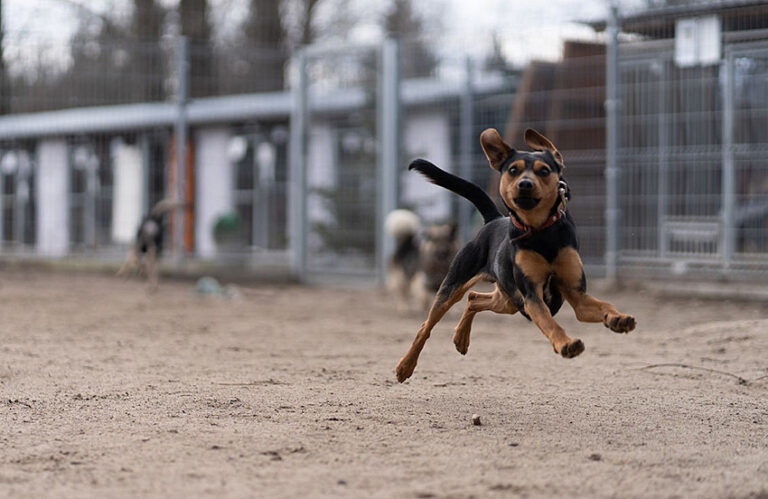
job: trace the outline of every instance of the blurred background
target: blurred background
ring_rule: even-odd
[[[563,152],[573,199],[569,206],[579,228],[583,260],[592,276],[764,280],[768,259],[768,3],[744,0],[549,1],[545,6],[498,0],[88,0],[0,0],[0,254],[4,260],[120,264],[142,217],[161,198],[185,199],[189,207],[172,215],[165,265],[170,269],[237,268],[252,276],[269,275],[305,280],[356,279],[382,281],[392,244],[383,233],[384,216],[398,206],[414,210],[427,222],[457,221],[465,241],[481,223],[470,205],[405,170],[409,160],[421,156],[494,192],[493,176],[478,144],[479,133],[490,126],[499,129],[511,145],[521,148],[524,128],[533,127],[548,136]]]

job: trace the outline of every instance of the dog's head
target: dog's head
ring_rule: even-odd
[[[524,224],[533,227],[539,227],[545,223],[558,199],[559,182],[564,170],[564,165],[562,155],[547,137],[532,129],[527,129],[525,133],[525,143],[535,151],[517,151],[503,141],[496,129],[487,129],[481,135],[480,139],[482,147],[491,167],[501,173],[500,184],[500,195],[506,204]]]

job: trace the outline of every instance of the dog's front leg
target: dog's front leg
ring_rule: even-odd
[[[626,333],[633,330],[637,323],[633,316],[619,312],[611,303],[599,300],[586,293],[586,280],[581,260],[575,249],[567,248],[560,252],[554,264],[555,272],[560,283],[560,288],[565,298],[573,308],[577,318],[581,322],[602,323],[608,328],[615,332]]]
[[[597,299],[584,292],[576,290],[570,290],[564,292],[565,297],[574,310],[577,318],[580,322],[602,323],[608,328],[617,333],[627,333],[635,328],[636,324],[636,320],[633,316],[619,312],[612,304]]]
[[[526,313],[542,332],[549,340],[555,352],[566,358],[571,358],[576,356],[584,351],[584,344],[580,339],[568,337],[562,327],[555,321],[540,294],[535,295],[529,295],[524,298],[524,309]]]
[[[515,254],[514,281],[523,297],[524,307],[525,312],[549,340],[555,352],[566,358],[572,358],[583,352],[585,346],[581,340],[569,338],[563,329],[554,319],[543,298],[545,284],[549,279],[554,268],[543,256],[536,252],[528,250],[520,250]]]

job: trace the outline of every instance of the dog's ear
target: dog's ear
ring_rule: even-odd
[[[547,150],[551,152],[560,165],[564,167],[563,157],[551,141],[535,130],[530,128],[525,131],[524,137],[526,144],[534,150],[539,151]]]
[[[483,131],[480,137],[481,145],[492,169],[499,171],[507,159],[514,153],[514,149],[507,145],[500,136],[496,129],[490,128]]]

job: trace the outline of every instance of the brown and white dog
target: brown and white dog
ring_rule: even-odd
[[[395,251],[390,261],[387,278],[387,287],[390,293],[398,295],[401,310],[427,310],[449,268],[450,264],[458,250],[457,229],[455,224],[441,224],[431,225],[422,231],[420,217],[409,210],[399,209],[391,212],[387,217],[385,227],[387,234],[395,240]]]

